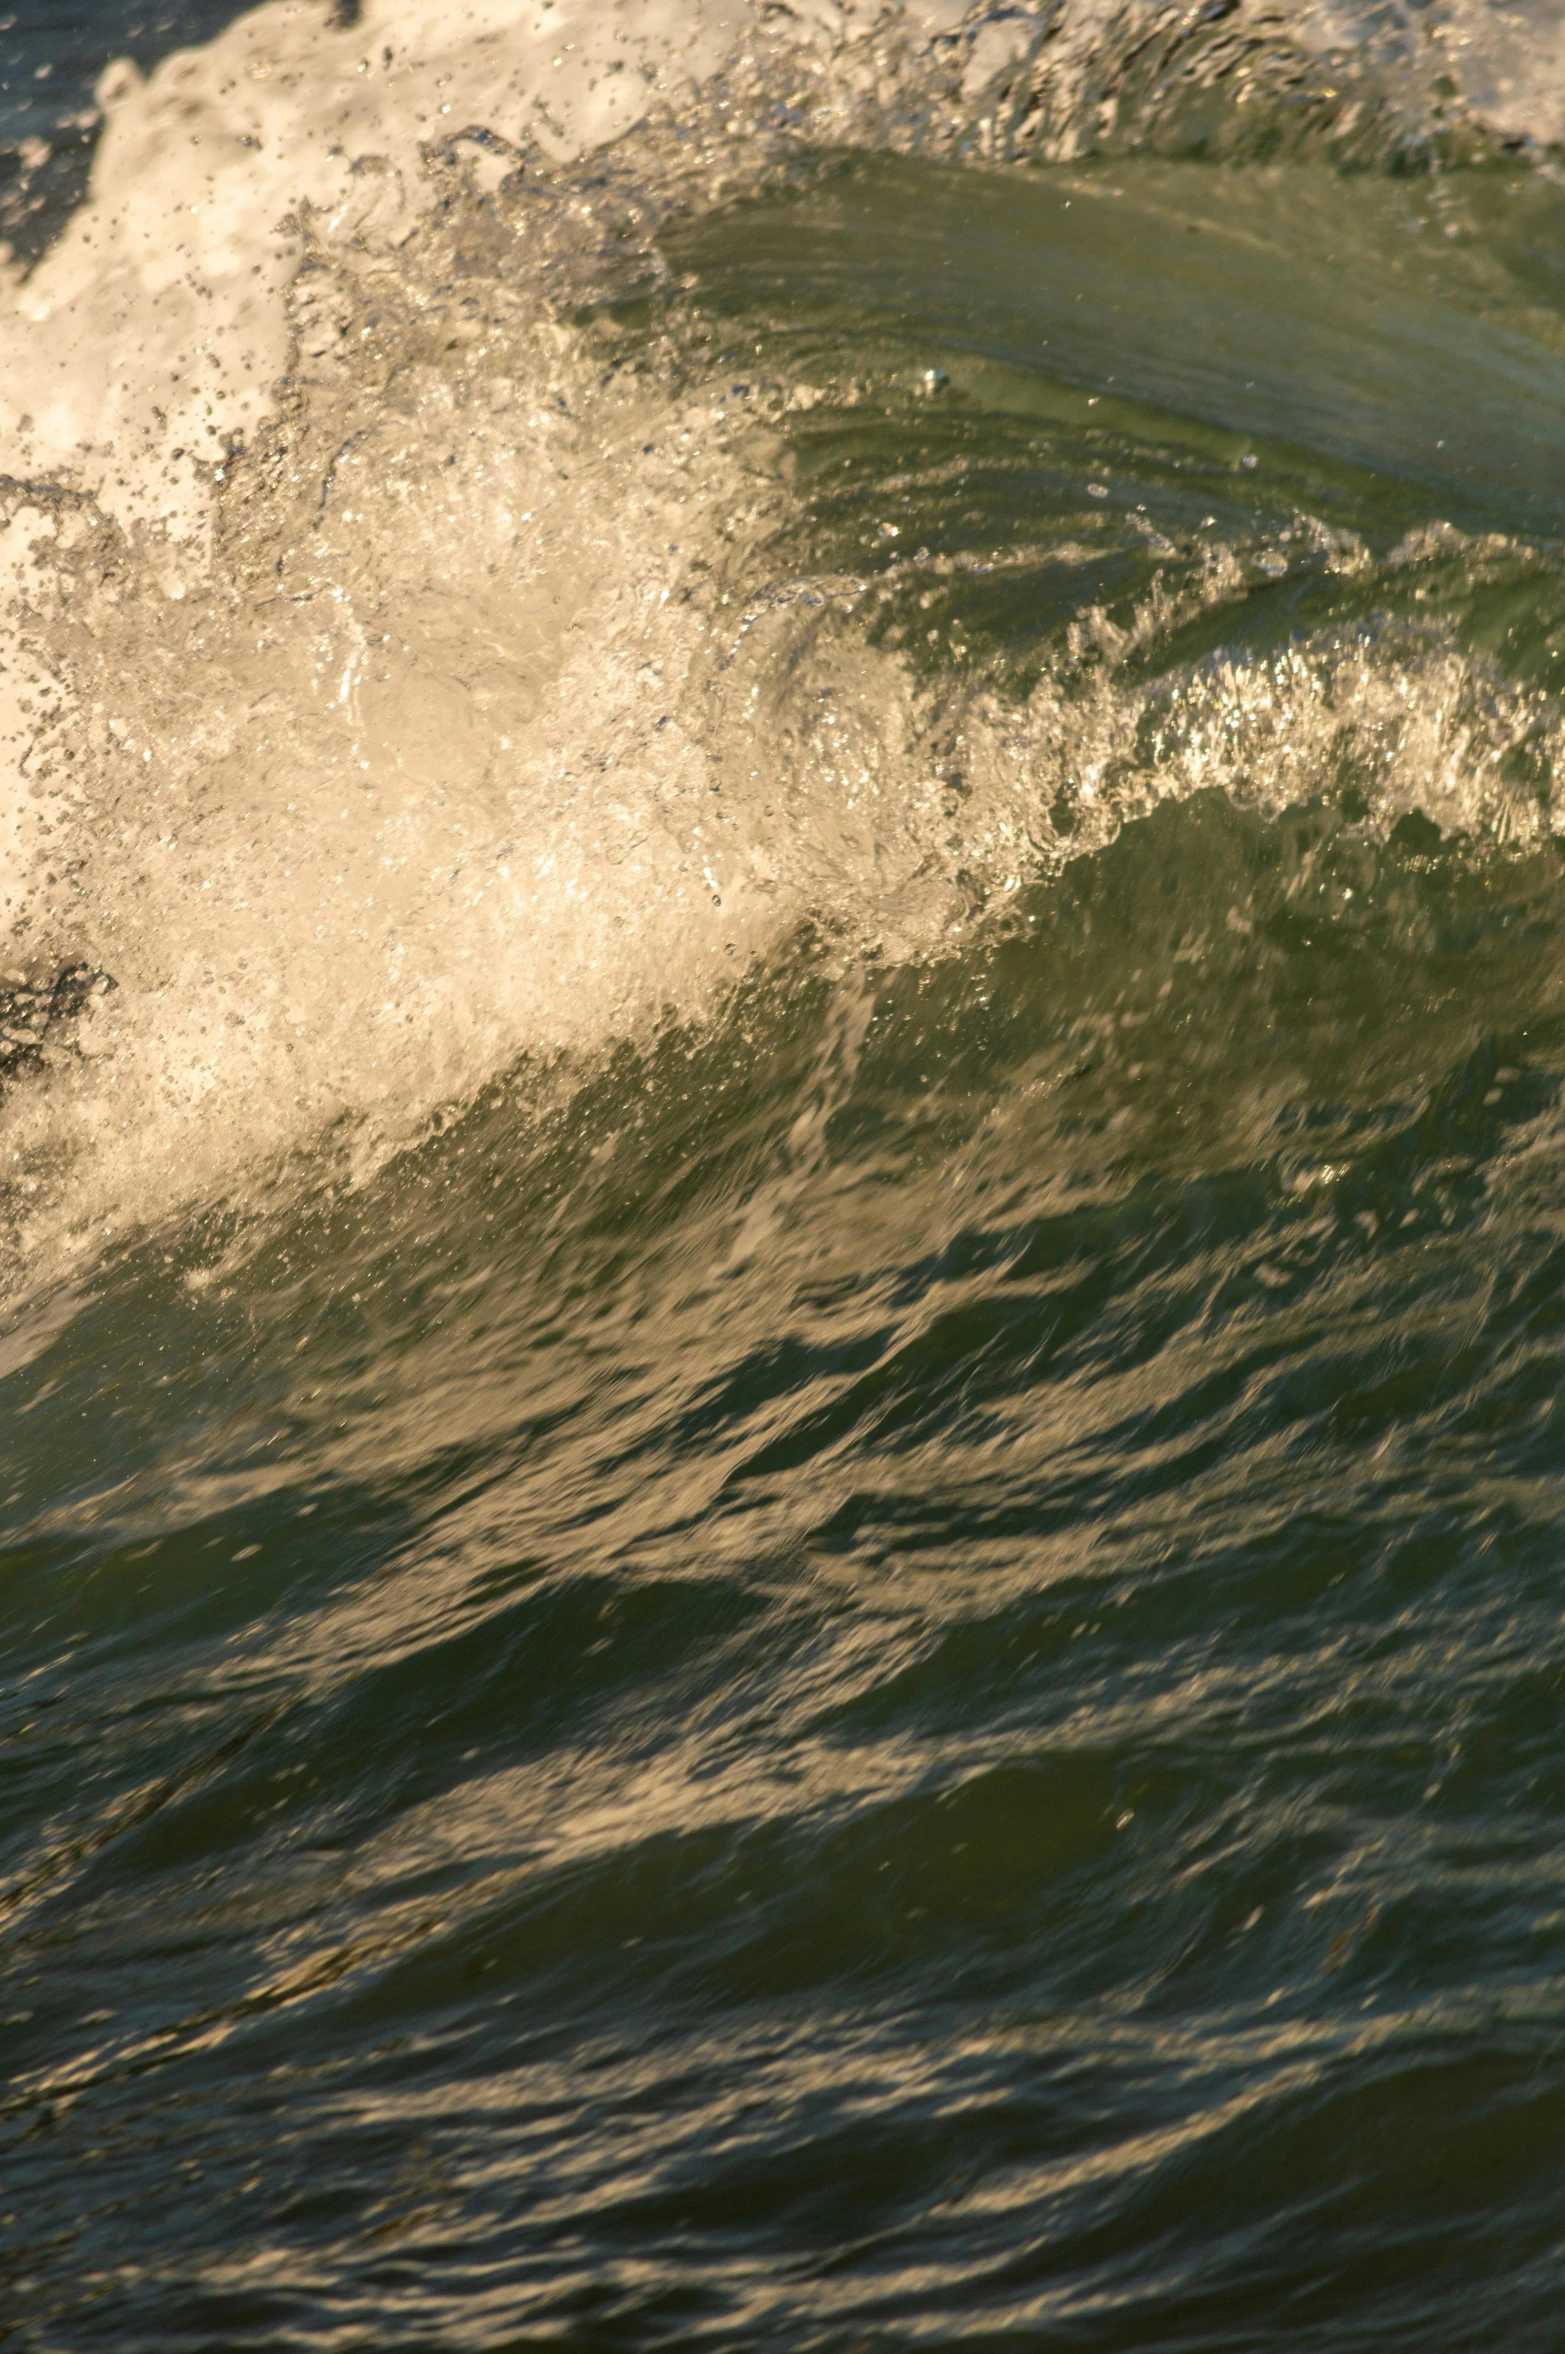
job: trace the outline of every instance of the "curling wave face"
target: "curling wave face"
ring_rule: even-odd
[[[1131,814],[1210,784],[1273,811],[1351,771],[1380,830],[1407,812],[1515,842],[1546,828],[1555,713],[1527,670],[1464,638],[1443,584],[1505,573],[1547,604],[1553,572],[1525,531],[1555,499],[1557,362],[1510,259],[1437,181],[1350,183],[1276,163],[1237,231],[1209,174],[1142,159],[1062,170],[1088,144],[1276,150],[1394,138],[1409,158],[1494,129],[1361,63],[1338,89],[1295,29],[1265,18],[853,16],[610,9],[332,21],[274,6],[141,79],[113,68],[91,198],[21,287],[0,400],[10,418],[7,887],[18,972],[86,963],[119,983],[80,1028],[67,1080],[8,1105],[18,1266],[36,1269],[346,1121],[368,1159],[517,1060],[591,1051],[670,1012],[694,1017],[744,964],[815,924],[880,957],[931,953]],[[1495,204],[1512,247],[1530,252],[1554,199],[1535,174]],[[1383,487],[1386,471],[1448,493],[1446,515]],[[1021,179],[949,166],[1045,164]]]

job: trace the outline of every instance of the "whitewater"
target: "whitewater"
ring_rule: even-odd
[[[39,2354],[88,2347],[1388,2347],[1555,2346],[1565,2240],[1559,1588],[1565,713],[1565,22],[1556,6],[769,0],[367,0],[77,22],[43,1],[0,29],[0,1867],[0,2332]]]
[[[660,223],[741,200],[825,149],[1058,159],[1086,146],[1105,51],[1137,47],[1120,18],[772,12],[549,9],[354,16],[263,7],[144,80],[129,63],[106,69],[91,193],[15,292],[5,360],[7,888],[20,980],[76,962],[110,979],[70,1038],[76,1067],[14,1121],[10,1161],[25,1204],[68,1161],[68,1251],[344,1120],[370,1154],[516,1060],[594,1047],[670,1011],[694,1014],[742,965],[810,920],[843,927],[895,957],[933,944],[1058,858],[1061,779],[1125,766],[1141,700],[1108,689],[1066,711],[1047,676],[1017,709],[836,624],[908,593],[922,554],[875,516],[840,574],[793,574],[778,555],[789,517],[789,427],[824,391],[754,352],[615,347],[613,309],[667,283]],[[1464,822],[1493,800],[1485,767],[1539,719],[1508,706],[1409,758],[1406,802],[1435,780]],[[1255,683],[1236,678],[1230,706],[1119,804],[1233,780],[1225,730],[1254,728]],[[1222,18],[1164,33],[1166,79],[1222,87],[1265,35]],[[1391,103],[1375,90],[1308,87],[1309,56],[1287,58],[1321,142],[1384,136]],[[1131,640],[1287,555],[1215,545],[1176,595],[1155,585]],[[1332,651],[1279,689],[1308,709],[1344,657]],[[1429,689],[1414,729],[1441,737],[1464,691]],[[61,1241],[23,1209],[25,1261],[55,1270]],[[1346,725],[1383,729],[1385,688],[1364,681]],[[1244,790],[1281,805],[1293,774],[1254,774],[1246,742]],[[909,398],[937,396],[946,373],[913,357]],[[1358,556],[1316,527],[1327,567]]]

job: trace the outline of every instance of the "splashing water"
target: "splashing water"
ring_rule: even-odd
[[[1060,2345],[1552,2346],[1559,2303],[1557,1290],[1564,315],[1560,20],[1542,9],[686,4],[270,5],[183,51],[61,66],[52,144],[13,88],[0,396],[0,1221],[9,1786],[0,1962],[13,2055],[4,2273],[21,2345]]]

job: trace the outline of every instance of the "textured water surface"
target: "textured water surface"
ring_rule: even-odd
[[[14,151],[27,212],[1,377],[7,966],[0,973],[0,2342],[46,2354],[95,2348],[1551,2349],[1565,2292],[1565,1182],[1565,886],[1558,835],[1565,621],[1565,211],[1551,154],[1560,27],[1542,12],[748,17],[622,106],[607,13],[474,26],[367,5],[352,23],[278,6],[153,78],[109,77],[92,194]],[[7,35],[88,93],[118,28],[42,13]],[[147,30],[142,63],[227,21],[193,14]],[[536,88],[557,53],[592,136]]]

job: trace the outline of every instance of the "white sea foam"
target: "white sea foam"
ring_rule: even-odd
[[[198,529],[206,504],[202,467],[268,413],[289,353],[285,296],[310,240],[343,248],[396,247],[439,196],[430,154],[468,134],[466,161],[478,181],[497,179],[532,154],[558,161],[605,147],[648,118],[688,123],[702,174],[720,182],[785,94],[796,123],[818,139],[1055,155],[1081,154],[1113,129],[1126,75],[1106,71],[1131,42],[1160,58],[1169,90],[1188,82],[1250,98],[1259,55],[1331,53],[1349,82],[1355,47],[1456,71],[1472,105],[1506,130],[1551,139],[1565,119],[1565,20],[1556,4],[1501,9],[1465,0],[1418,12],[1311,5],[1287,17],[1257,5],[1235,15],[1126,0],[991,9],[950,0],[647,0],[370,0],[348,27],[311,0],[268,0],[204,48],[175,54],[147,81],[126,61],[107,69],[98,90],[106,120],[87,202],[11,301],[0,380],[0,447],[6,472],[88,487],[119,517],[161,517],[176,534]],[[732,103],[707,116],[700,94],[731,75]]]
[[[14,959],[86,958],[117,980],[81,1020],[82,1058],[7,1103],[3,1144],[21,1260],[40,1271],[333,1126],[392,1141],[521,1056],[581,1052],[676,1008],[688,1016],[749,959],[819,916],[881,955],[910,955],[959,937],[975,912],[1164,793],[1214,784],[1273,807],[1349,738],[1393,805],[1436,791],[1465,813],[1502,801],[1493,764],[1538,718],[1431,641],[1392,686],[1365,651],[1325,644],[1270,668],[1210,667],[1169,695],[1123,682],[1135,634],[1084,614],[1071,676],[1049,677],[1023,706],[954,675],[935,685],[864,622],[896,579],[793,577],[773,545],[792,513],[785,426],[816,388],[730,380],[660,347],[611,366],[571,303],[607,282],[656,282],[658,209],[740,187],[772,167],[782,101],[809,134],[993,143],[994,95],[1041,71],[1042,20],[797,5],[758,23],[728,1],[369,6],[351,29],[277,0],[144,82],[115,68],[90,201],[19,292],[0,367],[0,556],[11,615],[0,678],[0,852]],[[1079,11],[1050,53],[1053,137],[1069,150],[1092,40],[1111,12]],[[1221,559],[1192,593],[1197,607],[1234,593]],[[613,171],[564,168],[617,142]],[[1151,636],[1171,619],[1155,596],[1138,627]]]
[[[188,532],[205,506],[200,468],[268,412],[289,355],[285,293],[301,265],[307,236],[346,246],[397,245],[437,193],[420,151],[475,125],[524,153],[536,147],[558,158],[602,144],[712,71],[733,45],[739,11],[716,0],[612,6],[588,4],[371,6],[349,30],[296,0],[270,0],[205,48],[170,57],[147,83],[128,64],[110,68],[99,87],[107,122],[93,173],[92,196],[18,295],[7,355],[0,429],[19,454],[11,472],[67,474],[123,517],[155,515]]]

